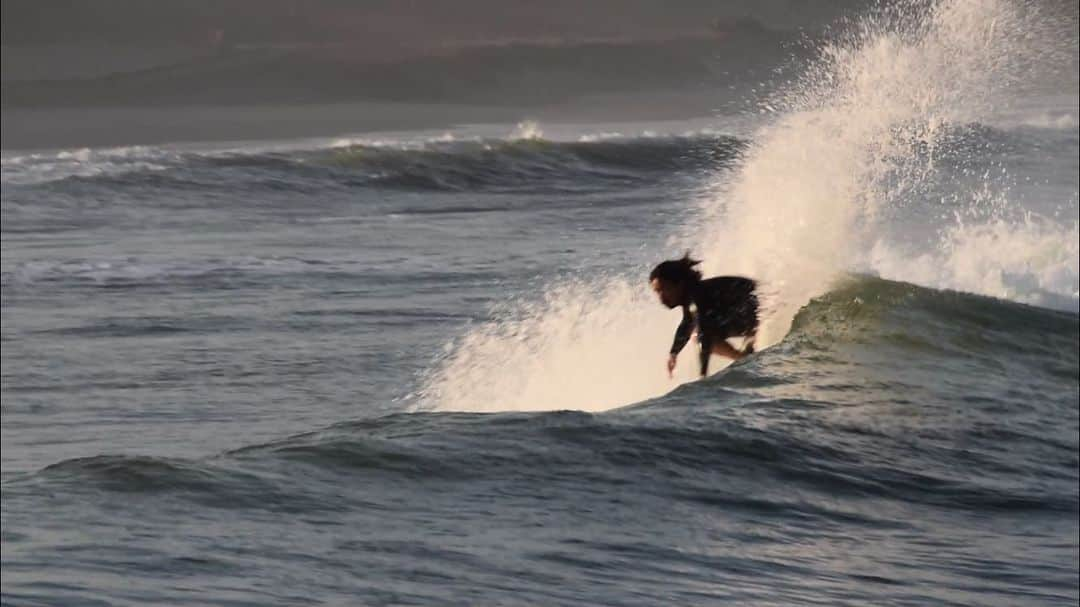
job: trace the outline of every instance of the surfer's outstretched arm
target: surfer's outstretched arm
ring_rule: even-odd
[[[675,332],[673,343],[670,350],[670,354],[677,355],[684,347],[689,340],[693,331],[694,325],[694,317],[685,306],[683,309],[683,317]]]
[[[679,352],[683,349],[690,338],[694,327],[694,317],[685,306],[683,309],[683,318],[676,330],[674,339],[669,352],[669,357],[667,363],[667,369],[670,377],[673,373]]]

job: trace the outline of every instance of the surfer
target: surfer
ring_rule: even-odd
[[[752,279],[736,276],[723,276],[704,279],[696,267],[702,261],[693,259],[687,254],[680,259],[664,261],[653,269],[649,277],[651,286],[663,304],[671,309],[682,307],[684,316],[676,331],[667,363],[669,375],[673,372],[679,352],[684,348],[696,328],[700,349],[700,373],[703,378],[707,373],[710,355],[715,354],[735,360],[752,353],[758,324],[758,299],[755,292],[757,284]],[[738,350],[726,341],[732,337],[745,337],[743,350]]]

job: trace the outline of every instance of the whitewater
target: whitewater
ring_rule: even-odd
[[[698,194],[691,224],[668,239],[667,258],[689,249],[704,259],[706,273],[746,274],[762,282],[772,305],[761,332],[765,346],[785,336],[795,312],[846,272],[867,272],[889,278],[1078,311],[1080,277],[1076,190],[1061,192],[1026,208],[1009,200],[1019,185],[996,147],[1009,145],[988,121],[1041,78],[1062,79],[1068,72],[1069,26],[1040,18],[1034,7],[1009,3],[955,2],[929,5],[903,4],[849,25],[821,50],[819,62],[762,106],[780,117],[761,126],[731,172],[722,172]],[[541,304],[532,301],[489,326],[470,333],[428,389],[438,407],[471,410],[578,408],[597,410],[658,395],[672,388],[653,360],[625,352],[663,352],[670,335],[658,312],[646,309],[639,266],[635,275],[609,277],[610,282],[596,287],[594,278],[552,294]],[[684,356],[679,378],[693,379],[693,367]],[[1053,164],[1074,160],[1067,142]],[[964,182],[958,189],[945,182],[955,179]],[[1072,169],[1059,165],[1058,176]]]

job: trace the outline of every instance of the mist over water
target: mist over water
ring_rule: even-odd
[[[685,227],[671,236],[665,249],[652,251],[657,261],[690,250],[705,260],[705,275],[740,274],[759,279],[767,303],[758,345],[770,346],[785,337],[796,311],[848,272],[869,272],[889,278],[1077,311],[1079,293],[1077,222],[1037,216],[1009,200],[1007,169],[996,159],[985,167],[986,148],[962,136],[1050,80],[1069,77],[1070,54],[1075,48],[1075,32],[1034,5],[1003,1],[952,0],[938,3],[901,2],[844,25],[818,51],[818,59],[762,108],[776,116],[759,129],[733,169],[718,169],[704,195],[686,202]],[[544,300],[525,303],[463,337],[424,389],[424,405],[446,410],[604,409],[660,395],[678,385],[667,378],[662,364],[676,319],[658,308],[646,286],[647,265],[603,277],[580,277],[550,286]],[[677,379],[693,379],[693,356],[681,356]],[[1056,205],[1075,216],[1075,195]],[[967,187],[948,189],[947,182],[960,178]]]

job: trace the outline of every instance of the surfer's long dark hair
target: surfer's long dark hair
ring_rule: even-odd
[[[652,271],[649,276],[650,282],[655,279],[659,279],[665,282],[681,284],[688,283],[696,283],[702,279],[702,273],[695,268],[703,261],[691,258],[688,251],[682,258],[674,260],[665,261],[657,265]]]

